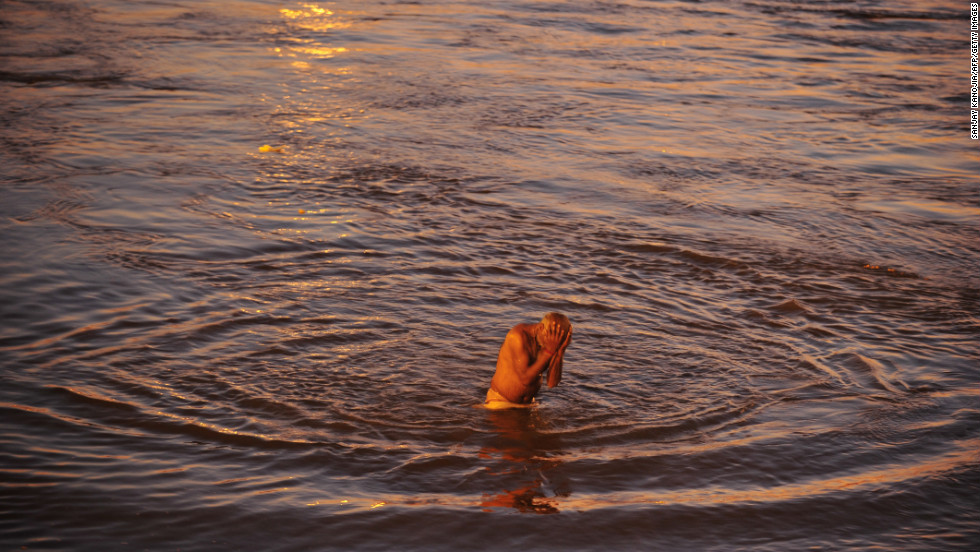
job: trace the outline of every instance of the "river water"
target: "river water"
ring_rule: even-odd
[[[11,550],[804,550],[975,550],[980,543],[980,262],[979,149],[969,137],[969,3],[948,1],[632,0],[232,1],[0,0],[0,545]],[[506,330],[550,311],[565,312],[576,327],[562,382],[528,411],[490,411],[480,408]]]

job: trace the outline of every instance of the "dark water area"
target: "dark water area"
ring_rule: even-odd
[[[646,0],[244,1],[0,0],[0,548],[7,550],[975,550],[980,544],[980,203],[980,150],[969,137],[969,2],[650,1]],[[561,386],[544,391],[531,410],[490,411],[480,407],[506,330],[550,311],[563,311],[576,326]]]

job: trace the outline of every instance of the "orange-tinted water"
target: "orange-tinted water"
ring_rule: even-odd
[[[634,549],[662,550],[812,549],[967,550],[980,545],[980,490],[977,143],[969,139],[969,4],[960,2],[624,1],[512,0],[389,2],[171,2],[0,0],[0,544],[9,549],[299,550]],[[556,309],[576,325],[562,383],[527,412],[476,409],[482,400],[506,329]]]

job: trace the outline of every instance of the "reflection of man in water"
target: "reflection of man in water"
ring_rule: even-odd
[[[558,313],[548,313],[538,324],[518,324],[509,331],[499,352],[496,368],[486,399],[486,406],[492,408],[503,408],[530,405],[541,385],[541,375],[548,370],[548,387],[555,387],[560,381],[564,352],[571,340],[572,328],[568,317]]]
[[[495,431],[480,450],[479,455],[486,463],[486,474],[493,477],[496,490],[482,493],[481,505],[484,511],[491,511],[495,508],[513,508],[523,513],[551,514],[558,513],[561,500],[571,495],[570,483],[561,468],[563,455],[560,436],[549,431],[546,436],[539,432],[537,427],[549,428],[549,420],[538,411],[527,408],[488,409],[488,420]]]

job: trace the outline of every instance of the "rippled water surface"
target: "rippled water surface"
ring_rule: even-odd
[[[0,0],[0,543],[4,549],[307,550],[627,549],[668,550],[970,550],[980,545],[980,381],[978,147],[969,137],[969,4],[944,1],[700,1],[596,0],[246,1]],[[564,311],[576,326],[562,382],[529,411],[488,411],[480,407],[506,330],[550,311]]]

